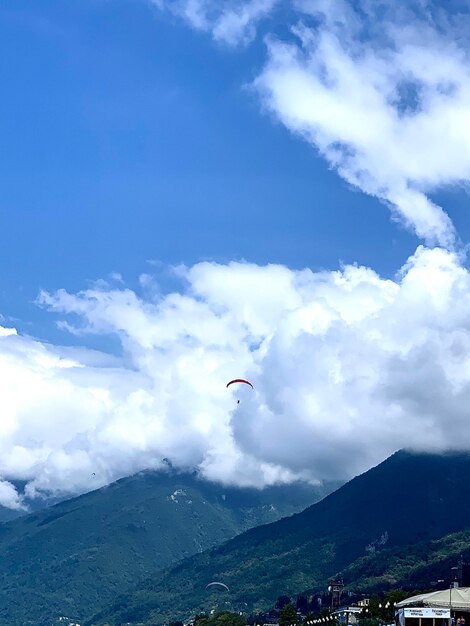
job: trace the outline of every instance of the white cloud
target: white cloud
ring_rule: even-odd
[[[268,61],[254,84],[266,108],[289,129],[312,144],[328,162],[347,182],[366,193],[377,197],[389,206],[394,217],[428,243],[451,248],[457,243],[455,229],[446,212],[431,200],[430,194],[446,185],[466,184],[470,179],[470,71],[469,13],[451,1],[444,7],[430,1],[413,0],[407,3],[370,0],[293,0],[283,4],[284,25],[291,29],[292,37],[273,33],[267,36]],[[214,39],[233,45],[250,42],[255,37],[257,24],[281,4],[278,0],[153,0],[154,4],[183,18],[194,28],[210,33]]]
[[[275,6],[279,4],[279,0],[151,0],[160,10],[168,10],[186,20],[193,28],[210,33],[215,40],[234,46],[250,42],[256,34],[256,27],[261,20],[269,15]]]
[[[21,500],[21,498],[16,490],[15,486],[7,481],[0,481],[0,505],[12,509],[17,510],[21,510],[25,508]]]
[[[395,215],[425,240],[447,246],[454,245],[455,233],[448,215],[425,195],[445,185],[464,183],[470,180],[470,129],[467,121],[470,115],[470,79],[468,38],[461,35],[462,23],[468,24],[468,16],[432,11],[432,3],[415,3],[413,11],[400,3],[361,1],[357,13],[347,1],[299,0],[295,5],[305,17],[293,30],[295,37],[290,41],[271,37],[268,42],[269,60],[255,84],[267,108],[291,130],[314,145],[343,178],[356,187],[389,203]]]
[[[352,476],[402,447],[436,450],[470,447],[468,409],[470,398],[470,274],[455,255],[442,249],[419,248],[405,265],[395,281],[383,279],[369,268],[348,266],[337,272],[295,271],[276,265],[202,263],[179,271],[184,282],[179,292],[162,295],[153,285],[145,298],[128,289],[103,283],[75,295],[62,291],[41,294],[40,303],[60,316],[76,333],[115,334],[123,346],[122,358],[83,349],[58,347],[12,333],[0,333],[0,395],[3,401],[0,428],[0,478],[4,481],[27,480],[27,495],[51,491],[74,493],[87,490],[146,467],[159,467],[164,457],[180,468],[197,467],[206,477],[241,484],[264,484],[289,481],[298,476],[312,480]],[[225,389],[226,381],[239,376],[252,380],[256,388]],[[5,484],[0,491],[0,501],[20,502]]]
[[[0,326],[0,337],[3,336],[16,335],[17,333],[16,329],[12,328],[4,327]]]

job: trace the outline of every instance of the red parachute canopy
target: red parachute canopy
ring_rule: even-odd
[[[252,383],[247,380],[243,379],[234,379],[227,383],[226,387],[228,388],[231,385],[235,383],[243,383],[247,384],[253,388],[254,388],[252,384]]]
[[[228,586],[225,584],[221,582],[212,582],[208,584],[205,589],[207,589],[212,586],[220,586],[228,591],[230,591]]]

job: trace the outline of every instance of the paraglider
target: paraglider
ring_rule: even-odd
[[[215,586],[219,586],[223,588],[227,591],[229,592],[230,590],[228,586],[224,583],[215,581],[210,583],[205,587],[206,591],[209,587]]]
[[[252,389],[254,388],[252,383],[250,381],[243,379],[235,379],[230,381],[229,381],[226,386],[227,388],[231,385],[235,383],[243,383],[249,385]]]
[[[226,384],[226,388],[227,388],[231,385],[237,383],[245,384],[249,386],[253,389],[254,389],[253,384],[249,381],[245,379],[238,378],[230,381]],[[240,402],[239,398],[238,400],[237,398],[237,404],[241,403]]]

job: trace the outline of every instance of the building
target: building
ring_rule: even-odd
[[[408,598],[396,604],[396,610],[395,621],[397,626],[452,626],[455,622],[463,626],[470,624],[470,587],[452,587],[447,589],[419,595]]]
[[[363,607],[355,606],[346,606],[338,609],[332,613],[332,615],[338,623],[344,626],[350,625],[355,626],[359,621],[363,612]]]

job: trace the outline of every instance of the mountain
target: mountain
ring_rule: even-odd
[[[435,540],[447,534],[470,527],[470,453],[457,453],[437,455],[411,453],[400,451],[381,464],[351,481],[321,501],[302,512],[274,523],[252,529],[213,549],[194,556],[148,580],[131,593],[121,597],[110,607],[89,622],[95,624],[142,623],[146,625],[162,623],[170,618],[182,617],[210,606],[215,599],[204,590],[208,580],[221,580],[231,588],[226,600],[234,608],[262,609],[273,605],[280,594],[294,595],[309,590],[323,589],[329,577],[343,570],[360,558],[381,550]]]
[[[91,615],[116,596],[159,569],[173,564],[183,558],[216,545],[255,525],[269,522],[304,508],[328,492],[328,487],[318,488],[303,484],[274,487],[263,490],[230,488],[199,480],[196,475],[167,472],[146,472],[120,480],[106,487],[0,525],[0,624],[11,626],[32,622],[37,626],[50,623],[52,617],[67,615],[79,620],[86,615]]]

